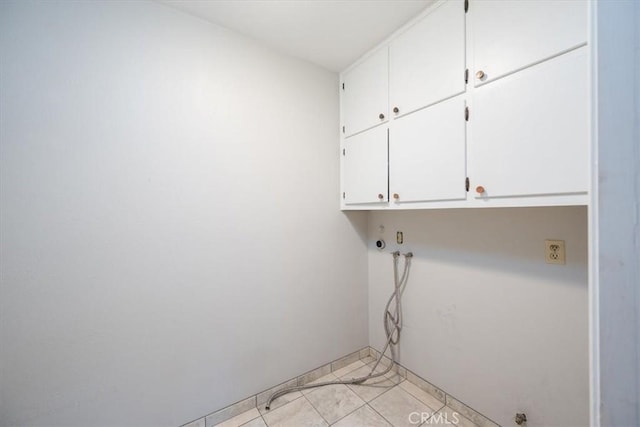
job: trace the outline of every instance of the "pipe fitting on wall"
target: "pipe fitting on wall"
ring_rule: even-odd
[[[526,423],[527,421],[527,419],[526,414],[522,413],[516,413],[515,418],[515,423],[518,425],[522,425]]]

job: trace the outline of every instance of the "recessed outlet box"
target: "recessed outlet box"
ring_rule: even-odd
[[[545,240],[545,262],[551,264],[566,264],[565,240]]]

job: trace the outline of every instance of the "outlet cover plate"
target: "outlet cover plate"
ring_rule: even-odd
[[[566,259],[565,240],[551,240],[547,239],[549,240],[545,240],[545,262],[549,264],[559,264],[563,265],[566,264]]]

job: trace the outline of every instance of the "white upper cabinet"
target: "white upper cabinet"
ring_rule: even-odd
[[[466,123],[464,119],[465,100],[463,96],[458,96],[393,121],[389,137],[389,175],[391,200],[397,204],[425,201],[466,200],[465,179],[466,175],[465,148],[465,135]]]
[[[470,4],[469,15],[472,19],[474,75],[470,77],[477,86],[585,44],[587,39],[587,11],[586,2],[582,0],[554,0],[550,1],[532,0],[507,1],[503,0],[472,0]]]
[[[588,114],[589,108],[587,47],[582,47],[569,53],[480,87],[475,90],[470,120],[469,171],[472,183],[472,195],[487,199],[498,197],[564,194],[587,192],[589,183],[588,164],[589,143]]]
[[[388,121],[388,49],[384,47],[343,75],[342,108],[343,132],[345,136],[350,136],[380,124]]]
[[[589,48],[587,44],[587,0],[469,0],[466,14],[464,0],[443,0],[437,2],[418,19],[407,26],[341,76],[346,88],[341,92],[343,124],[342,147],[347,150],[342,159],[342,209],[391,209],[584,205],[589,201],[590,99]]]
[[[386,127],[379,126],[369,130],[345,139],[343,143],[343,202],[348,205],[353,204],[362,204],[388,202],[388,167],[387,163],[388,153],[388,132]]]
[[[464,92],[465,88],[464,74],[465,70],[465,21],[464,2],[460,0],[451,0],[442,3],[423,18],[391,42],[389,49],[389,90],[390,104],[394,117],[406,114]]]

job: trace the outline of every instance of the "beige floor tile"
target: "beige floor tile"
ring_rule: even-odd
[[[350,354],[331,363],[331,371],[334,372],[356,361],[360,360],[359,350]]]
[[[389,372],[384,376],[392,382],[397,385],[404,381],[405,379],[396,372]]]
[[[260,393],[256,396],[256,405],[258,408],[262,406],[264,407],[269,398],[277,391],[293,387],[297,387],[297,379],[293,379],[286,382],[271,388]]]
[[[306,397],[309,401],[325,420],[331,424],[335,422],[349,414],[365,404],[365,402],[355,393],[345,385],[329,385],[317,389],[311,393],[307,394]]]
[[[339,378],[340,377],[359,368],[360,368],[366,364],[359,360],[346,366],[333,372],[333,376],[334,375]]]
[[[391,361],[390,357],[384,356],[380,362],[379,365],[385,367],[387,367],[391,362]],[[376,361],[377,363],[377,356],[373,361],[368,363],[370,366],[373,362],[374,365]]]
[[[384,362],[384,360],[380,362],[376,368],[376,372],[380,372],[385,370],[388,368],[389,364]],[[398,368],[399,370],[398,365],[396,365],[388,372],[391,373],[397,374]],[[374,367],[376,365],[376,361],[372,362],[367,364],[367,365],[370,369]]]
[[[341,380],[347,380],[356,378],[360,378],[369,375],[371,372],[372,366],[368,365],[365,365],[340,377]],[[379,367],[376,369],[376,373],[380,372],[384,370],[384,368]]]
[[[433,411],[426,405],[404,390],[400,386],[395,386],[378,397],[369,403],[370,406],[387,420],[395,427],[414,427],[419,424],[422,419],[426,420],[433,415]]]
[[[432,395],[428,393],[409,381],[405,380],[398,385],[430,408],[434,412],[439,410],[445,406],[445,404]]]
[[[446,400],[446,406],[450,408],[454,411],[462,415],[478,426],[483,427],[499,427],[499,425],[495,423],[491,420],[487,418],[483,415],[477,412],[460,401],[456,399],[449,395],[447,395]]]
[[[316,380],[321,377],[331,373],[332,369],[331,368],[331,364],[329,363],[300,376],[297,379],[297,385],[304,385]]]
[[[351,384],[347,386],[352,390],[362,399],[366,402],[369,402],[396,385],[396,384],[388,379],[383,377],[383,378],[368,380],[364,384],[360,385]]]
[[[206,427],[211,427],[233,418],[250,410],[256,408],[256,400],[255,395],[251,397],[243,400],[213,413],[205,417],[205,423]]]
[[[267,411],[265,408],[266,402],[257,408],[262,416],[263,415],[299,398],[302,397],[302,393],[298,391],[288,393],[277,398],[271,402],[270,407],[270,411]]]
[[[422,389],[426,391],[434,396],[443,403],[446,399],[446,394],[441,390],[434,385],[428,382],[411,371],[406,371],[406,379],[410,382]]]
[[[321,377],[314,381],[306,385],[311,385],[318,384],[326,382],[336,381],[339,379],[332,373]],[[302,390],[302,394],[306,395],[318,389],[319,388],[309,388],[307,389]]]
[[[183,427],[204,427],[206,426],[205,419],[204,417],[197,420],[191,422],[182,426]]]
[[[406,371],[403,369],[404,376],[400,375],[399,372],[401,368],[396,363],[389,372],[395,374],[399,376],[404,380],[406,376]],[[376,368],[376,372],[382,371],[385,370],[389,367],[389,363],[384,360],[380,362]],[[371,368],[372,368],[376,365],[376,361],[366,364]]]
[[[365,405],[343,418],[333,425],[335,427],[391,427],[391,425],[381,416],[367,405]]]
[[[453,425],[459,427],[478,427],[478,426],[458,412],[447,406],[445,406],[437,412],[429,421],[429,425],[434,425],[449,426]]]
[[[360,385],[350,384],[347,386],[352,390],[362,399],[366,402],[369,402],[400,382],[399,379],[384,376],[371,379]],[[368,375],[371,370],[371,366],[364,366],[349,373],[341,378],[343,380],[362,377]],[[377,368],[379,373],[384,368]],[[392,373],[389,374],[393,377]]]
[[[372,356],[368,356],[360,360],[365,364],[368,364],[376,361],[376,359]]]
[[[359,354],[361,359],[370,355],[370,349],[371,348],[367,347],[363,349],[361,349]]]
[[[449,396],[436,387],[407,371],[406,377],[392,370],[379,377],[367,380],[362,384],[332,384],[288,393],[271,402],[269,412],[263,408],[274,391],[295,385],[304,380],[316,377],[309,385],[338,381],[345,381],[368,376],[376,362],[375,357],[370,356],[355,361],[332,372],[326,372],[328,366],[339,367],[347,360],[325,366],[242,401],[188,424],[182,427],[252,427],[326,427],[330,425],[340,427],[408,427],[433,425],[467,427],[498,427],[495,423]],[[375,368],[375,373],[385,372],[388,365],[381,363]],[[446,397],[446,403],[438,398],[440,394]],[[319,379],[317,374],[324,374]]]
[[[269,427],[320,427],[329,426],[326,422],[307,400],[306,398],[301,397],[277,409],[270,411],[263,416],[264,420]]]
[[[267,426],[262,417],[259,417],[247,423],[242,425],[241,427],[267,427]]]
[[[240,414],[226,421],[216,425],[216,427],[238,427],[256,418],[260,417],[260,414],[256,408],[250,410]]]

